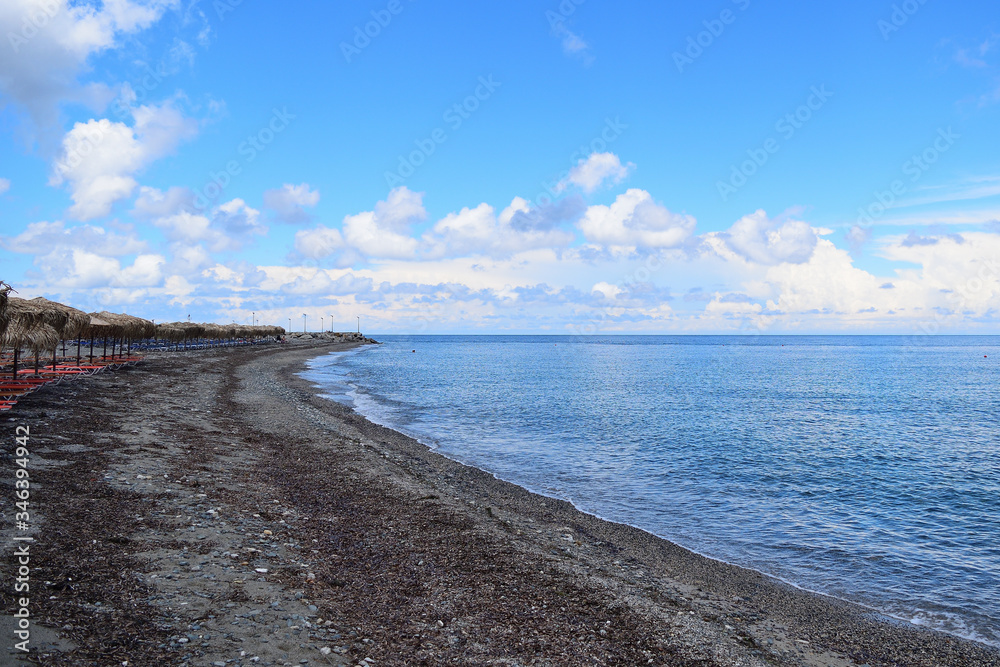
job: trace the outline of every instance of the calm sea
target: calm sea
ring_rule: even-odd
[[[613,337],[487,336],[385,336],[383,345],[314,359],[307,374],[327,396],[349,404],[374,421],[407,432],[446,455],[543,494],[569,500],[580,509],[611,520],[635,525],[703,554],[765,572],[802,587],[869,605],[890,615],[1000,646],[1000,337],[781,336],[617,336]]]

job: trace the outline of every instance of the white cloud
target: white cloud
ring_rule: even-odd
[[[622,287],[602,281],[595,284],[592,288],[592,292],[600,293],[603,299],[610,301],[612,301],[625,292],[625,291]]]
[[[1000,294],[1000,234],[981,232],[963,232],[960,236],[948,234],[937,237],[924,237],[924,242],[914,244],[909,236],[895,236],[882,239],[878,254],[887,260],[920,266],[896,270],[898,278],[892,281],[898,288],[907,284],[920,285],[924,293],[913,304],[935,305],[954,311],[966,310],[978,316],[996,308]]]
[[[310,218],[309,214],[305,211],[305,207],[314,207],[319,203],[320,195],[318,191],[311,189],[307,182],[299,185],[285,184],[280,188],[264,191],[263,199],[264,207],[274,212],[276,218],[287,223],[294,224],[307,222]]]
[[[282,285],[281,291],[288,294],[313,295],[354,295],[370,291],[373,286],[373,281],[369,278],[360,278],[349,272],[338,275],[334,272],[323,270],[318,270],[310,276],[298,276],[290,282]]]
[[[215,260],[207,250],[201,244],[180,241],[170,244],[171,260],[169,271],[174,274],[186,275],[193,275],[205,268],[215,264]]]
[[[5,27],[3,36],[5,55],[0,61],[0,90],[17,105],[26,110],[37,128],[48,129],[56,126],[59,106],[68,100],[100,105],[111,100],[110,90],[99,84],[80,85],[76,77],[86,69],[90,57],[115,47],[117,41],[123,37],[136,34],[158,21],[167,9],[180,6],[180,0],[151,0],[144,2],[125,0],[106,0],[99,5],[95,2],[71,2],[67,0],[6,0],[0,4],[0,25]]]
[[[139,190],[139,194],[134,203],[131,214],[139,219],[148,220],[172,215],[182,210],[193,210],[195,197],[193,192],[183,187],[171,187],[165,192],[153,187],[141,186]]]
[[[900,235],[876,240],[879,255],[888,260],[906,264],[888,276],[879,276],[855,266],[848,251],[836,247],[829,240],[819,239],[806,262],[783,262],[774,264],[742,263],[742,276],[731,277],[729,290],[717,293],[701,317],[723,317],[731,320],[750,319],[761,326],[779,326],[786,330],[883,330],[907,333],[929,333],[974,325],[976,320],[997,321],[996,303],[1000,296],[1000,235],[980,232],[964,232],[960,238],[953,234],[921,238],[921,242],[913,244],[911,236]],[[740,290],[745,298],[734,298],[733,290]]]
[[[901,292],[891,290],[878,290],[885,280],[854,266],[849,252],[836,248],[829,240],[819,239],[805,261],[776,263],[769,267],[754,291],[770,289],[775,296],[766,303],[769,309],[792,315],[812,314],[826,314],[842,320],[846,326],[853,319],[871,319],[861,312],[873,308],[884,312],[893,306],[887,299],[895,299],[897,308],[905,305],[898,302]]]
[[[636,167],[631,162],[624,166],[617,155],[609,152],[603,153],[593,153],[586,158],[579,160],[578,164],[572,168],[567,176],[556,185],[556,192],[564,191],[569,185],[576,185],[588,193],[595,191],[607,181],[616,184],[621,182]]]
[[[768,218],[764,210],[759,210],[754,213],[741,218],[726,232],[717,234],[722,238],[729,249],[747,261],[768,265],[786,262],[799,263],[808,261],[817,243],[817,236],[813,228],[804,222],[791,220],[782,223]]]
[[[143,106],[133,109],[135,123],[134,127],[104,119],[75,124],[63,139],[62,152],[55,162],[49,184],[56,185],[67,183],[74,203],[69,212],[75,219],[88,220],[108,215],[114,203],[131,195],[137,185],[135,174],[154,161],[172,152],[180,142],[193,136],[198,125],[192,120],[186,118],[168,101],[160,106]]]
[[[232,289],[259,287],[262,281],[266,280],[266,273],[248,261],[238,261],[226,265],[218,264],[201,272],[203,276]]]
[[[569,206],[555,205],[542,209],[534,209],[524,198],[516,197],[497,217],[493,208],[484,202],[473,208],[466,207],[439,220],[423,238],[422,250],[425,256],[435,258],[449,256],[475,256],[484,255],[500,257],[536,248],[554,248],[568,246],[574,238],[572,234],[555,227],[579,210],[572,201]]]
[[[164,293],[171,297],[169,304],[187,306],[191,301],[191,295],[196,291],[196,287],[192,284],[182,275],[172,275],[165,280],[164,287]]]
[[[438,248],[432,253],[439,256],[448,255],[462,255],[477,254],[488,248],[497,240],[498,224],[493,208],[483,202],[474,208],[464,208],[456,213],[450,213],[436,223],[432,229],[432,234],[427,239]]]
[[[102,227],[83,225],[67,229],[61,221],[31,223],[20,235],[9,237],[0,237],[0,245],[13,252],[41,255],[51,252],[54,247],[62,246],[80,249],[100,255],[109,256],[120,256],[140,253],[147,249],[147,243],[133,235],[125,236],[108,232]]]
[[[45,273],[48,282],[64,288],[91,288],[109,285],[119,274],[121,266],[118,260],[82,250],[66,248],[42,257],[37,262]]]
[[[74,204],[69,212],[75,219],[86,220],[107,215],[115,201],[129,196],[137,184],[132,175],[142,167],[141,150],[131,128],[122,123],[114,123],[105,119],[76,124],[63,140],[63,153],[55,165],[50,181],[50,185],[60,185],[68,180]]]
[[[267,228],[259,222],[259,211],[246,205],[243,200],[237,198],[212,209],[208,214],[194,213],[188,208],[183,208],[153,219],[153,224],[162,229],[169,240],[181,247],[187,247],[190,254],[190,245],[202,243],[210,252],[218,252],[239,250],[252,241],[254,236],[266,234]],[[155,201],[156,196],[147,192],[147,199]]]
[[[149,221],[162,230],[175,249],[175,259],[181,259],[177,253],[187,256],[186,266],[203,266],[209,263],[207,251],[218,252],[239,250],[251,243],[255,237],[265,235],[269,229],[260,220],[260,211],[249,206],[241,199],[236,198],[206,211],[200,211],[195,205],[195,194],[187,188],[173,187],[164,192],[156,188],[143,186],[140,190],[131,213],[136,218]],[[190,261],[197,256],[197,262]]]
[[[259,222],[260,212],[246,204],[242,199],[236,198],[219,206],[213,211],[212,224],[214,230],[218,231],[223,238],[217,238],[210,247],[221,250],[241,248],[251,240],[253,236],[262,235],[267,232],[267,228]]]
[[[320,225],[312,229],[306,230],[299,230],[295,235],[294,247],[296,251],[304,257],[315,260],[324,259],[345,248],[343,236],[339,230]]]
[[[448,214],[439,220],[418,239],[412,236],[413,225],[427,218],[421,195],[403,187],[392,190],[385,201],[378,202],[372,211],[346,216],[340,229],[321,225],[295,234],[295,250],[298,255],[313,260],[322,260],[336,255],[338,265],[345,266],[365,258],[376,260],[425,260],[459,256],[504,256],[534,248],[554,248],[568,246],[574,238],[572,233],[556,228],[561,222],[575,216],[584,205],[573,198],[543,209],[533,209],[526,200],[518,197],[497,216],[493,207],[485,203]]]
[[[0,196],[8,191],[9,191],[11,184],[10,180],[6,178],[0,178]]]
[[[351,248],[364,257],[402,259],[415,258],[419,242],[410,235],[412,225],[426,218],[426,212],[422,203],[422,194],[413,192],[404,186],[392,190],[386,199],[377,203],[373,210],[345,216],[340,234],[343,244],[337,237],[336,230],[321,226],[296,235],[296,249],[304,255],[313,259],[323,259],[323,250],[334,252],[343,246]],[[317,242],[316,246],[309,246],[309,242]]]
[[[617,197],[610,206],[596,205],[588,208],[578,225],[588,241],[611,247],[671,248],[680,246],[693,232],[696,222],[692,216],[673,213],[660,204],[656,203],[648,192],[638,189],[630,189]]]
[[[343,224],[344,235],[350,246],[358,250],[362,255],[373,258],[414,258],[418,245],[418,241],[407,234],[400,233],[382,225],[382,221],[372,212],[366,212],[346,217]]]
[[[137,256],[132,266],[124,268],[115,281],[116,285],[124,287],[149,287],[158,285],[162,282],[163,276],[162,270],[166,260],[162,255],[146,254]]]
[[[427,215],[422,203],[423,193],[414,193],[404,186],[393,189],[385,200],[376,203],[374,211],[375,216],[380,226],[398,233],[408,232],[412,224],[424,220]]]
[[[161,284],[163,277],[161,268],[165,261],[162,256],[149,254],[139,255],[131,265],[123,267],[120,260],[78,248],[72,248],[61,246],[48,254],[37,257],[35,262],[44,273],[46,287],[50,289],[91,289],[109,287],[151,287]]]

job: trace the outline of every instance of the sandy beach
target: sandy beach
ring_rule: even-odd
[[[317,340],[280,345],[152,354],[138,366],[40,390],[6,413],[2,484],[5,517],[12,514],[15,427],[29,427],[34,535],[31,551],[31,655],[16,654],[12,618],[4,618],[2,664],[87,665],[645,665],[1000,665],[1000,650],[884,618],[864,608],[797,589],[757,573],[697,555],[643,531],[596,518],[435,454],[419,443],[316,395],[315,387],[298,376],[307,360],[345,346]],[[4,525],[4,610],[16,607],[11,580],[17,567],[9,518]]]

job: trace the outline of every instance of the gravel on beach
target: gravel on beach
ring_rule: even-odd
[[[2,448],[3,578],[0,664],[107,665],[508,665],[872,665],[1000,665],[1000,650],[885,618],[858,606],[797,589],[760,574],[697,555],[638,529],[604,521],[436,454],[400,433],[371,423],[348,408],[317,396],[315,387],[297,375],[308,358],[349,346],[318,339],[267,346],[153,354],[138,366],[40,390],[4,416],[6,444]],[[32,652],[14,652],[14,578],[19,563],[13,554],[14,436],[18,425],[30,426]]]

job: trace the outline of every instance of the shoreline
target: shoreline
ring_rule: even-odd
[[[989,651],[997,651],[1000,656],[998,648],[976,640],[913,623],[907,619],[893,616],[870,606],[818,591],[814,591],[765,572],[720,559],[706,554],[702,554],[657,535],[641,527],[605,518],[576,506],[572,500],[558,498],[504,479],[494,473],[440,452],[439,448],[421,441],[420,437],[399,431],[389,425],[372,421],[349,405],[319,395],[316,383],[298,374],[298,379],[307,383],[320,398],[334,403],[376,427],[390,431],[400,438],[409,440],[426,449],[428,454],[440,457],[452,464],[488,475],[497,482],[514,486],[530,496],[568,505],[570,510],[600,522],[639,532],[655,542],[662,542],[674,549],[679,549],[689,553],[692,557],[705,560],[725,568],[734,568],[754,577],[762,577],[778,587],[786,586],[805,596],[814,596],[837,606],[847,605],[857,616],[876,619],[875,623],[917,632],[938,635],[985,648]],[[303,363],[308,369],[308,362],[318,357],[313,357]]]
[[[31,600],[39,605],[35,620],[58,634],[43,664],[110,664],[111,658],[142,664],[359,664],[438,664],[456,659],[459,664],[1000,665],[1000,650],[879,615],[871,610],[683,549],[636,527],[612,523],[450,459],[402,433],[370,422],[349,407],[318,395],[313,382],[299,376],[308,360],[347,346],[310,342],[246,350],[235,348],[155,355],[138,367],[31,395],[9,417],[37,428],[37,492],[42,510],[39,532],[39,576],[53,583]],[[9,495],[10,460],[5,459],[5,495]],[[9,610],[10,590],[1,597]]]
[[[910,618],[890,613],[873,605],[815,589],[770,572],[706,553],[677,541],[669,536],[657,534],[650,529],[637,524],[604,516],[579,505],[573,498],[554,495],[517,480],[505,478],[499,474],[441,450],[440,446],[426,440],[431,437],[414,432],[408,432],[400,427],[366,413],[357,406],[320,393],[323,387],[306,376],[314,370],[312,362],[329,355],[320,355],[306,361],[300,377],[313,385],[318,395],[344,407],[376,425],[391,430],[424,446],[431,452],[457,464],[477,469],[490,475],[497,480],[515,485],[534,495],[567,503],[576,511],[599,520],[632,528],[649,534],[651,538],[663,540],[695,555],[725,565],[730,565],[774,580],[802,592],[855,606],[864,613],[869,613],[880,617],[887,623],[899,623],[905,626],[936,632],[1000,651],[1000,646],[976,637],[948,631],[929,624],[915,622]],[[358,352],[362,348],[355,348],[353,352]]]

